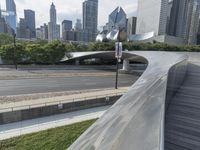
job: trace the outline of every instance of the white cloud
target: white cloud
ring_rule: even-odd
[[[17,10],[18,18],[23,17],[24,17],[23,12],[24,9],[31,9],[35,11],[36,15],[36,25],[39,26],[49,21],[49,11],[52,0],[15,0],[16,6],[17,6]],[[137,0],[99,0],[99,26],[101,26],[105,24],[108,20],[108,15],[118,6],[122,6],[123,10],[124,9],[128,16],[136,15],[137,5]],[[54,0],[53,2],[54,2],[56,6],[57,12],[58,23],[61,23],[63,19],[68,19],[73,20],[73,22],[78,18],[82,19],[82,2],[85,0]],[[5,8],[5,0],[0,0],[0,2],[3,8]]]

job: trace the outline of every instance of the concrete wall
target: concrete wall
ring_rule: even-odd
[[[4,63],[3,62],[0,56],[0,65]]]
[[[115,103],[121,96],[115,96],[113,97],[108,98],[110,99],[102,98],[89,100],[77,102],[68,103],[61,105],[45,106],[47,107],[34,108],[26,110],[22,110],[9,112],[3,113],[0,114],[0,125],[14,122],[26,120],[31,119],[48,116],[52,115],[57,114],[75,111],[85,109],[102,106],[111,105]]]

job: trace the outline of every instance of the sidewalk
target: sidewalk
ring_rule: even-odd
[[[83,101],[92,99],[103,98],[114,96],[117,96],[125,94],[128,90],[128,87],[122,87],[124,88],[114,89],[110,89],[98,91],[94,91],[82,93],[74,94],[69,95],[61,96],[46,98],[42,98],[31,100],[25,100],[14,102],[0,104],[0,113],[13,111],[29,109],[34,108],[42,107],[46,106],[59,105],[72,102]]]
[[[103,106],[105,107],[101,107],[84,110],[68,113],[57,115],[46,117],[30,120],[19,122],[9,124],[1,125],[0,126],[0,140],[8,139],[14,137],[26,134],[37,132],[49,129],[72,124],[84,121],[98,118],[102,116],[107,110],[111,106]]]

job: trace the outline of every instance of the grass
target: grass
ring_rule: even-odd
[[[18,137],[6,140],[0,141],[0,150],[66,150],[81,134],[93,124],[96,120],[89,120],[91,121],[86,121],[79,123],[62,127],[52,129],[31,134],[25,135]]]

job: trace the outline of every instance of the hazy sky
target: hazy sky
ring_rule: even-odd
[[[23,14],[23,10],[26,9],[31,9],[35,11],[36,15],[36,25],[39,26],[49,21],[49,13],[50,5],[53,1],[55,3],[57,11],[57,17],[58,23],[61,23],[64,19],[68,19],[73,21],[73,23],[75,22],[76,18],[80,18],[82,21],[82,2],[85,0],[15,0],[15,1],[17,8],[17,12],[18,18],[24,16]],[[108,15],[118,6],[122,6],[122,7],[125,11],[127,13],[128,17],[131,16],[136,15],[137,9],[137,0],[99,0],[99,19],[98,17],[99,22],[98,25],[101,26],[105,24],[108,20]],[[0,0],[1,5],[2,9],[5,9],[5,0]]]

